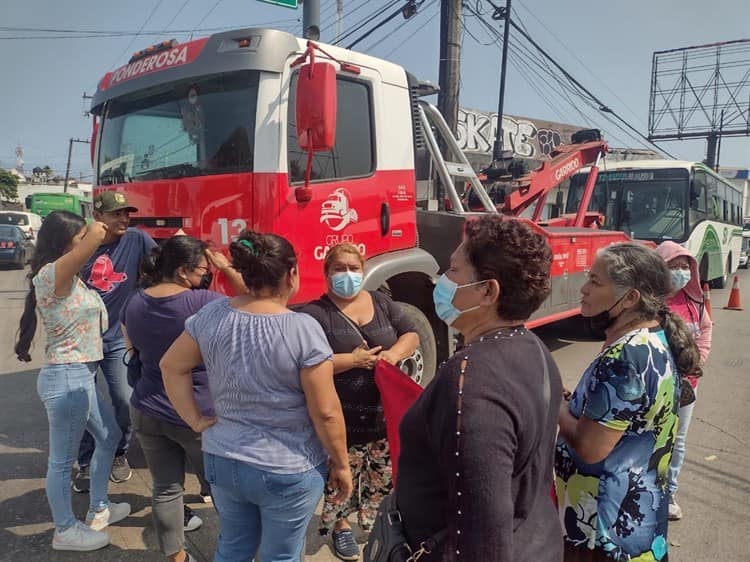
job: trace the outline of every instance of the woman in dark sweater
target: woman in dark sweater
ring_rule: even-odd
[[[423,541],[438,534],[439,546],[420,560],[504,562],[557,562],[562,560],[562,533],[551,497],[553,450],[562,387],[558,370],[545,346],[522,325],[549,295],[551,254],[545,239],[525,221],[490,215],[467,223],[464,239],[451,257],[450,268],[438,281],[433,295],[438,316],[462,334],[465,345],[441,366],[435,378],[406,414],[400,426],[401,444],[397,501],[410,545],[417,550]]]
[[[413,354],[420,341],[414,327],[398,305],[381,292],[362,290],[364,259],[355,245],[343,243],[332,248],[326,256],[324,270],[329,289],[327,293],[302,309],[320,323],[334,352],[334,381],[343,409],[346,425],[349,458],[355,489],[349,501],[341,506],[331,501],[333,491],[328,488],[321,518],[321,533],[325,534],[333,526],[333,547],[337,556],[345,560],[358,560],[359,551],[346,518],[356,512],[360,526],[366,531],[370,530],[380,502],[391,490],[391,464],[380,395],[374,381],[374,367],[377,360],[381,359],[393,364]]]

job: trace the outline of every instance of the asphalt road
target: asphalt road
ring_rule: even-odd
[[[129,457],[135,473],[130,482],[109,485],[112,500],[131,502],[134,515],[109,529],[113,544],[95,553],[57,553],[50,549],[52,526],[44,491],[48,439],[45,413],[36,393],[36,374],[43,360],[44,338],[38,337],[30,364],[20,364],[11,353],[25,294],[24,272],[0,269],[0,439],[0,561],[154,561],[165,560],[158,552],[150,515],[150,476],[136,442]],[[722,310],[730,291],[712,291],[715,323],[712,353],[699,389],[699,395],[688,440],[688,450],[678,498],[685,514],[684,520],[669,525],[670,561],[747,562],[750,558],[746,544],[750,529],[750,437],[746,432],[750,426],[750,309],[740,312]],[[553,353],[568,388],[575,385],[581,373],[602,344],[582,337],[574,322],[542,328],[538,332]],[[197,480],[190,475],[187,482],[187,500],[205,522],[200,529],[187,535],[190,549],[200,561],[211,560],[219,525],[212,506],[199,503]],[[316,562],[335,560],[329,547],[317,534],[317,515],[309,529],[305,559]],[[750,307],[750,273],[742,270],[739,274],[744,305]],[[78,517],[84,517],[88,498],[74,493],[74,507]]]

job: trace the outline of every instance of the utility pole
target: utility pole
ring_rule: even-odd
[[[496,7],[492,17],[494,20],[504,19],[504,28],[501,64],[500,84],[499,95],[496,137],[493,146],[493,168],[502,158],[504,139],[502,128],[502,124],[504,108],[504,101],[506,77],[507,59],[511,13],[511,0],[507,0],[505,8],[500,7]]]
[[[66,172],[64,182],[64,193],[67,193],[68,189],[68,183],[70,175],[71,160],[73,143],[76,142],[78,143],[89,144],[89,140],[85,140],[70,138],[69,141],[69,147],[67,159]]]
[[[336,42],[338,42],[343,33],[343,0],[336,0],[337,9],[336,18]]]
[[[303,7],[303,37],[315,41],[319,40],[320,36],[320,0],[304,0]]]
[[[439,84],[438,107],[451,131],[456,134],[458,118],[459,98],[460,63],[462,0],[441,0],[440,58],[439,71]]]

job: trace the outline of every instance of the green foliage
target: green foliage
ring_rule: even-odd
[[[15,201],[18,197],[17,187],[18,183],[16,176],[5,170],[0,169],[0,198],[7,201]]]

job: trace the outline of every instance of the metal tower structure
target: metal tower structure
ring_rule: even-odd
[[[706,164],[717,168],[721,137],[750,136],[750,38],[712,44],[653,52],[649,110],[649,141],[704,138],[708,140]]]
[[[24,151],[23,147],[19,144],[15,149],[16,163],[15,169],[21,174],[25,173],[24,172]]]

